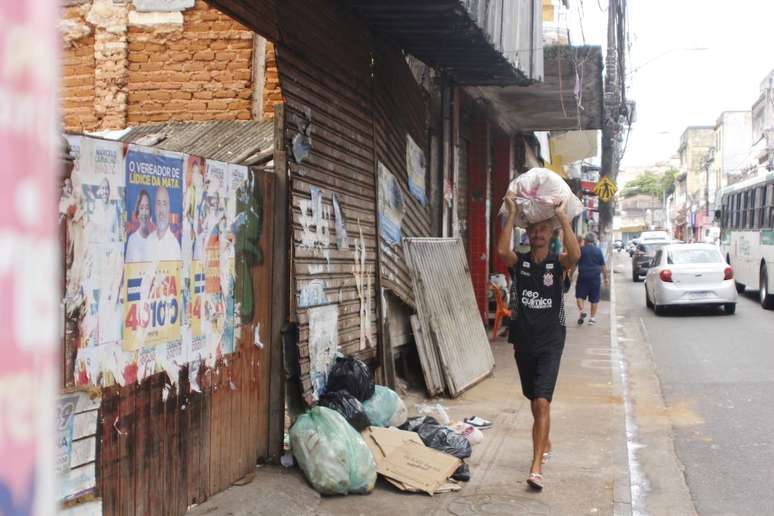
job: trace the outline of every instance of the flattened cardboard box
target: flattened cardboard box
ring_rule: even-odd
[[[432,495],[437,492],[445,492],[461,489],[458,485],[448,482],[449,478],[463,462],[452,456],[427,447],[422,442],[416,433],[376,427],[371,427],[363,431],[363,437],[371,450],[377,466],[377,472],[381,474],[394,485],[400,489],[413,492],[421,491]]]

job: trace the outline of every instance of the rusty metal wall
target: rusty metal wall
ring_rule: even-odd
[[[277,4],[282,36],[276,47],[280,85],[285,102],[285,141],[287,145],[292,205],[292,272],[295,312],[299,328],[299,362],[303,394],[308,404],[314,401],[311,373],[316,356],[310,357],[310,312],[321,306],[337,305],[337,339],[339,351],[371,362],[377,355],[377,316],[376,197],[373,137],[373,102],[370,79],[371,57],[367,30],[337,2],[321,0],[287,0]],[[300,152],[305,133],[308,138],[308,154]],[[361,245],[365,251],[364,261],[360,253]],[[339,210],[334,207],[334,193]]]
[[[374,99],[374,142],[377,160],[383,163],[398,180],[405,203],[405,212],[402,222],[402,237],[430,236],[432,223],[429,198],[428,169],[425,170],[425,201],[423,206],[409,190],[407,163],[407,134],[423,149],[426,164],[430,155],[428,147],[429,133],[430,104],[426,94],[417,83],[402,53],[397,49],[375,42],[373,83]],[[382,287],[391,290],[402,301],[414,308],[415,303],[410,274],[405,258],[402,246],[390,244],[380,237],[380,264]]]

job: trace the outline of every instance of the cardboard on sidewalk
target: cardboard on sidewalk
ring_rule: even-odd
[[[460,459],[425,446],[416,433],[394,429],[375,427],[369,427],[361,433],[374,457],[378,472],[399,489],[410,492],[425,492],[430,494],[460,490],[459,484],[449,482],[449,478],[462,463]]]

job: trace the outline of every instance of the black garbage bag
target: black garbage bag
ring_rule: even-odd
[[[370,425],[370,423],[362,403],[356,398],[346,391],[342,390],[336,391],[328,391],[320,397],[318,404],[334,410],[340,413],[357,431],[361,431]]]
[[[451,478],[458,481],[467,482],[470,480],[470,469],[468,463],[463,463],[454,473]]]
[[[430,416],[417,416],[408,418],[404,424],[399,427],[399,429],[416,433],[418,428],[424,424],[428,424],[439,425],[438,421],[434,418]]]
[[[347,358],[338,357],[329,374],[326,388],[326,392],[343,390],[349,393],[362,402],[372,397],[375,391],[375,387],[371,372],[366,364],[356,358],[346,357]]]
[[[470,457],[472,450],[471,445],[467,438],[451,429],[440,424],[433,418],[429,416],[422,416],[408,419],[401,429],[416,432],[420,437],[425,445],[432,448],[454,456],[458,458],[463,459]]]

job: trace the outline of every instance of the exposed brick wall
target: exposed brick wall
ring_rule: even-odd
[[[274,43],[267,41],[266,45],[265,68],[265,74],[263,98],[263,118],[268,119],[273,118],[274,109],[274,105],[283,101],[280,89],[279,78],[277,67],[276,55]]]
[[[184,12],[182,30],[169,27],[130,26],[128,31],[129,51],[129,81],[128,124],[134,124],[175,120],[251,120],[253,33],[227,16],[210,7],[202,0],[198,0],[193,8]]]
[[[95,75],[94,36],[93,31],[86,22],[84,17],[86,11],[80,6],[63,8],[61,25],[63,35],[62,58],[62,80],[60,93],[61,101],[61,112],[64,124],[69,130],[81,132],[96,129],[98,121],[94,111],[94,101],[95,97],[94,84]]]
[[[247,120],[252,118],[254,33],[201,0],[197,0],[195,6],[180,13],[136,13],[132,3],[115,3],[111,0],[92,0],[64,9],[60,28],[63,44],[61,111],[65,130],[78,132],[86,130],[121,129],[129,125],[177,120],[184,121],[211,120]],[[272,116],[274,103],[281,101],[273,46],[267,44],[266,94],[262,100],[267,115]]]
[[[483,322],[487,324],[487,308],[488,256],[486,199],[487,201],[488,137],[487,122],[481,118],[475,118],[472,124],[471,139],[468,148],[468,239],[469,243],[468,256],[474,292]]]

